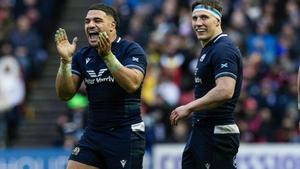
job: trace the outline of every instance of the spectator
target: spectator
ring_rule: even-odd
[[[26,15],[21,15],[17,20],[17,27],[16,29],[12,31],[10,38],[12,44],[16,50],[16,54],[19,58],[23,64],[27,80],[33,80],[30,78],[34,77],[36,77],[40,74],[37,73],[42,69],[43,64],[47,58],[47,53],[43,50],[42,45],[42,41],[41,37],[32,26],[29,19]]]
[[[6,146],[12,146],[17,136],[17,130],[21,114],[20,106],[21,106],[24,100],[25,94],[25,86],[23,77],[21,72],[21,68],[17,60],[11,54],[11,45],[7,42],[3,42],[0,46],[1,51],[0,56],[0,96],[1,100],[0,105],[0,110],[1,128],[0,132],[6,134],[0,134],[2,136],[1,140],[6,140],[5,142]],[[2,137],[5,136],[5,138]]]

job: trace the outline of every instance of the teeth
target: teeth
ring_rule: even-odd
[[[89,32],[89,37],[92,39],[97,39],[99,35],[99,33],[97,32]]]
[[[99,36],[95,34],[91,34],[93,35],[90,35],[90,39],[95,39],[93,40],[98,39]]]
[[[89,32],[89,36],[91,37],[94,36],[98,36],[99,33],[97,32]]]
[[[195,30],[198,32],[205,32],[207,30],[203,29],[197,28]]]

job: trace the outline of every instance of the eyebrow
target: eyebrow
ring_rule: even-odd
[[[103,18],[97,17],[89,17],[91,18],[87,17],[84,19],[86,20],[99,19],[103,20]]]
[[[207,14],[192,14],[192,17],[204,17],[202,16],[211,17]]]

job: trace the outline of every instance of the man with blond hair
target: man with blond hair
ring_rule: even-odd
[[[239,130],[234,120],[233,114],[235,106],[239,97],[242,83],[242,57],[240,51],[228,36],[222,32],[221,24],[222,14],[222,6],[218,0],[197,0],[192,5],[192,26],[197,37],[202,42],[202,50],[200,55],[198,61],[194,75],[195,91],[195,100],[185,105],[180,106],[171,112],[170,119],[172,125],[176,125],[180,120],[188,118],[192,115],[192,129],[185,148],[182,159],[182,169],[236,169],[236,156],[239,146]]]

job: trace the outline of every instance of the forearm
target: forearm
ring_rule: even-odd
[[[198,111],[215,108],[221,105],[229,99],[231,99],[230,98],[223,89],[217,88],[215,87],[202,97],[191,102],[186,105],[191,112]]]
[[[129,93],[131,93],[137,90],[139,87],[143,78],[141,77],[141,73],[134,69],[131,69],[124,66],[120,63],[112,53],[110,53],[110,54],[104,57],[104,61],[106,64],[112,75],[118,84],[125,90]]]
[[[61,61],[60,66],[57,74],[56,81],[56,91],[58,96],[63,100],[68,100],[75,94],[76,90],[76,86],[74,83],[72,76],[71,67],[71,63],[62,63]]]

